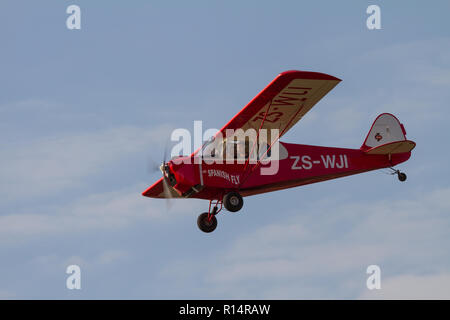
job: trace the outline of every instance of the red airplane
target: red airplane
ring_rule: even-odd
[[[197,222],[199,228],[205,232],[213,232],[217,226],[216,216],[224,207],[231,212],[239,211],[243,205],[243,197],[324,181],[383,168],[390,168],[400,181],[406,181],[406,174],[392,167],[408,160],[415,145],[413,141],[407,140],[405,128],[394,115],[385,112],[376,118],[362,146],[356,149],[315,146],[283,143],[277,141],[323,97],[342,80],[323,73],[300,71],[287,71],[280,74],[235,116],[209,141],[189,156],[180,156],[161,165],[162,177],[141,194],[147,197],[156,198],[196,198],[209,200],[209,210],[198,217]],[[231,130],[254,130],[257,134],[257,139],[237,141],[225,133]],[[259,139],[262,131],[270,132],[275,128],[279,133],[265,140]],[[276,173],[266,174],[271,166],[277,168]],[[230,154],[234,161],[216,161],[227,159]],[[278,152],[276,156],[271,155],[276,148]]]

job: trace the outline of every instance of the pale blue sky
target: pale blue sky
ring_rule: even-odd
[[[0,5],[0,87],[0,149],[0,298],[148,298],[301,298],[450,297],[450,239],[450,193],[447,144],[450,92],[450,3],[446,1],[188,1],[3,1]],[[192,129],[194,120],[203,120],[205,128],[220,128],[280,72],[292,69],[324,72],[344,80],[282,139],[287,142],[358,148],[378,113],[393,112],[405,125],[409,139],[418,142],[410,160],[399,167],[409,175],[405,184],[378,171],[318,184],[247,198],[240,213],[218,215],[219,228],[212,234],[202,234],[195,225],[198,214],[206,210],[209,202],[198,200],[180,200],[167,212],[164,201],[144,198],[139,194],[160,175],[146,173],[148,160],[161,161],[165,142],[173,128]],[[67,265],[79,264],[82,271],[82,291],[69,291],[65,287]],[[382,290],[375,293],[366,289],[366,268],[375,263],[382,269]],[[70,31],[65,27],[66,9],[72,3],[82,7],[82,29]],[[366,27],[366,8],[370,3],[381,6],[382,30],[369,31]]]

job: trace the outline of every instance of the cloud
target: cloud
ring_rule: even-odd
[[[409,274],[396,276],[385,279],[381,278],[382,284],[380,290],[367,290],[362,293],[360,297],[362,299],[446,299],[446,300],[450,299],[450,273],[437,273],[439,274],[423,275],[419,275]]]
[[[446,52],[450,51],[450,38],[431,38],[405,42],[396,43],[392,45],[380,47],[374,50],[369,51],[360,57],[361,62],[375,61],[387,63],[395,69],[393,73],[396,79],[401,77],[402,80],[408,82],[415,82],[427,84],[431,78],[427,78],[430,70],[438,71],[438,66],[441,67],[441,72],[447,73],[450,66],[450,60]],[[441,83],[439,78],[437,83]]]
[[[123,250],[122,249],[110,249],[106,249],[94,255],[84,256],[82,257],[78,255],[71,256],[67,258],[63,258],[55,256],[52,256],[49,258],[45,256],[40,256],[32,261],[33,262],[39,261],[42,263],[33,263],[39,265],[42,267],[48,267],[51,265],[57,265],[61,269],[63,269],[70,265],[77,265],[85,269],[100,268],[104,267],[108,265],[113,265],[122,261],[126,261],[130,256],[130,252]]]
[[[64,192],[71,188],[79,187],[86,184],[90,177],[105,174],[105,168],[109,168],[120,161],[140,153],[146,155],[145,150],[149,150],[149,145],[161,144],[161,140],[168,136],[169,130],[167,124],[152,129],[128,126],[85,133],[73,133],[50,138],[31,138],[27,142],[4,146],[0,160],[0,183],[1,202],[13,201],[25,197],[35,197],[53,195]]]
[[[333,200],[315,206],[309,205],[302,208],[303,214],[289,218],[277,224],[264,226],[246,235],[241,235],[226,248],[210,258],[210,266],[204,262],[196,267],[193,261],[180,261],[176,264],[190,266],[194,270],[211,270],[202,277],[202,284],[205,290],[214,292],[215,297],[242,298],[285,298],[289,299],[306,298],[357,298],[365,289],[367,276],[366,267],[372,264],[378,264],[386,276],[382,283],[382,287],[390,288],[391,284],[388,275],[399,277],[399,281],[393,281],[392,288],[402,279],[403,275],[427,272],[431,275],[420,279],[422,286],[430,290],[436,286],[437,295],[444,291],[438,285],[439,274],[447,268],[450,263],[445,245],[437,246],[448,242],[447,235],[450,224],[448,213],[450,209],[450,189],[439,189],[425,194],[413,195],[409,198],[390,201],[372,201],[350,205]],[[410,294],[406,286],[404,291],[397,289],[398,298],[409,298]],[[193,270],[192,278],[200,277]]]
[[[407,131],[411,133],[411,137],[429,135],[429,125],[438,128],[439,122],[443,130],[446,123],[442,124],[450,96],[447,89],[450,79],[450,60],[446,54],[450,49],[450,39],[446,38],[431,39],[399,43],[374,49],[352,58],[352,69],[355,65],[366,66],[355,73],[349,73],[349,78],[343,77],[343,82],[336,87],[315,107],[286,136],[287,140],[299,141],[297,137],[301,137],[301,143],[328,145],[359,148],[376,116],[381,113],[388,112],[395,114],[405,125]]]
[[[450,59],[445,53],[450,50],[450,38],[434,38],[432,39],[420,40],[403,43],[399,43],[367,52],[358,59],[360,63],[376,66],[383,64],[389,68],[389,74],[382,74],[374,70],[368,71],[370,75],[368,86],[364,91],[371,90],[372,94],[367,97],[367,102],[378,110],[386,110],[403,114],[407,116],[414,115],[407,120],[418,121],[422,124],[440,119],[447,108],[448,94],[447,88],[450,82]],[[389,77],[389,86],[384,86],[382,81],[384,77]]]
[[[12,299],[17,299],[17,295],[14,293],[10,291],[6,290],[1,290],[0,288],[0,298],[1,300]]]
[[[198,203],[193,200],[183,199],[179,201],[175,200],[170,210],[170,216],[166,212],[164,200],[144,198],[140,193],[148,186],[142,183],[116,191],[93,194],[59,205],[47,206],[31,209],[32,213],[11,213],[0,216],[0,244],[5,245],[13,243],[26,243],[35,239],[42,239],[43,237],[69,235],[92,232],[111,231],[126,228],[147,221],[157,221],[162,222],[167,221],[174,216],[187,212],[197,210]],[[111,258],[106,256],[102,259],[105,261]]]
[[[129,253],[123,250],[108,250],[101,253],[96,262],[97,264],[102,265],[107,265],[121,261],[128,258],[129,254]]]
[[[15,114],[18,112],[23,113],[27,113],[37,111],[40,113],[47,112],[53,112],[59,108],[61,108],[61,105],[56,103],[47,101],[42,99],[34,99],[30,98],[28,99],[21,100],[10,103],[0,104],[0,112],[4,114]]]

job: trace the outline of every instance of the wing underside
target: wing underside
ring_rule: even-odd
[[[277,77],[231,120],[219,131],[225,136],[226,129],[243,129],[244,131],[251,128],[255,130],[266,129],[270,134],[270,129],[277,129],[280,135],[271,139],[279,138],[289,130],[294,125],[323,97],[340,82],[340,79],[321,73],[301,71],[288,71],[282,73]]]

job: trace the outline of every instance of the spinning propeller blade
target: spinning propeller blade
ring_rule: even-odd
[[[174,197],[174,193],[176,193],[170,185],[167,177],[165,173],[165,169],[166,165],[168,148],[168,143],[166,140],[163,156],[163,162],[161,166],[160,167],[163,177],[163,186],[164,194],[166,201],[165,201],[167,211],[168,209],[169,211],[173,204],[172,198]]]
[[[177,192],[170,186],[169,180],[165,173],[168,151],[168,141],[166,141],[163,154],[163,159],[162,164],[159,164],[151,158],[149,156],[147,163],[147,172],[150,174],[156,173],[154,172],[159,171],[162,173],[163,181],[163,193],[166,200],[166,209],[168,210],[172,207],[173,203],[172,199],[178,196]]]
[[[164,194],[166,201],[166,209],[168,210],[172,207],[173,203],[172,199],[173,197],[172,191],[172,187],[170,186],[167,178],[163,174],[163,186]]]

